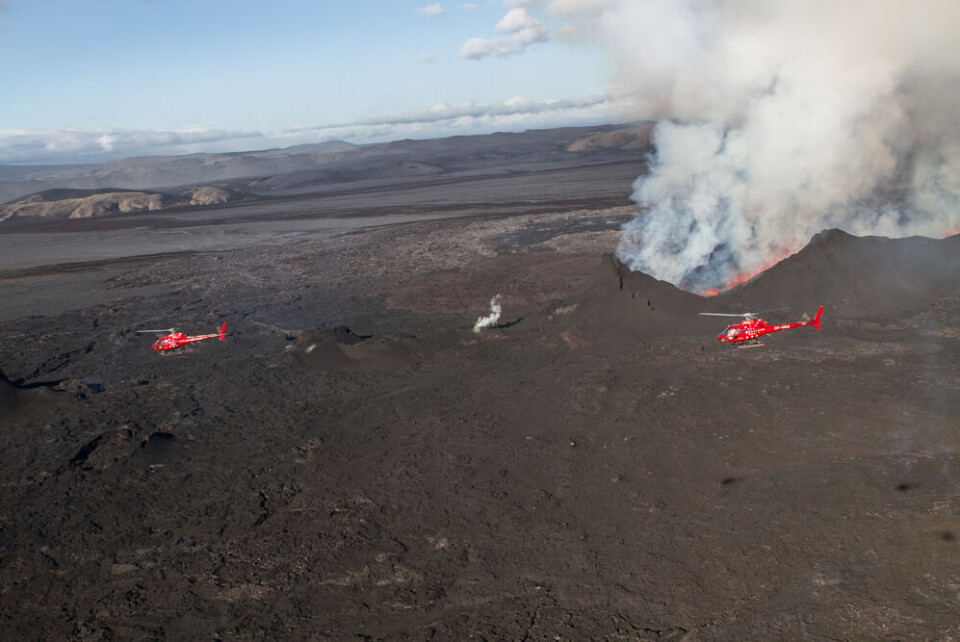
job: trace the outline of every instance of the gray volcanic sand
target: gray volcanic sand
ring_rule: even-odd
[[[942,241],[858,239],[832,231],[742,289],[707,300],[620,267],[610,256],[630,208],[600,200],[594,206],[570,200],[557,204],[503,202],[497,212],[320,233],[286,240],[143,258],[124,251],[113,261],[5,272],[0,280],[3,501],[0,513],[0,619],[10,639],[211,638],[304,639],[931,639],[960,635],[956,613],[960,588],[960,303],[956,237]],[[771,335],[763,348],[737,351],[714,341],[725,322],[696,313],[779,307],[796,306],[769,321],[792,321],[824,304],[823,331],[808,328]],[[174,325],[187,333],[210,333],[225,320],[231,336],[163,355],[150,352],[151,337],[134,330]],[[502,326],[474,334],[471,328],[496,293],[503,298]]]

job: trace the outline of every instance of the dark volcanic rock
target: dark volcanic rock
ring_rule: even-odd
[[[508,217],[479,224],[464,217],[229,252],[102,266],[105,278],[77,291],[90,300],[62,313],[48,308],[0,324],[0,367],[19,383],[66,382],[58,389],[16,389],[0,378],[0,397],[21,410],[0,417],[0,619],[7,639],[572,639],[595,640],[941,639],[955,634],[960,531],[960,367],[960,282],[950,255],[957,241],[858,239],[832,232],[738,291],[702,298],[620,266],[608,255],[616,239],[552,225],[550,244],[497,254],[498,240],[522,227]],[[828,306],[822,331],[783,332],[756,350],[734,350],[713,340],[725,322],[697,313],[781,305]],[[230,320],[227,342],[202,342],[164,355],[150,350],[150,340],[130,330],[161,321],[201,328]],[[508,326],[474,333],[471,325],[494,294],[501,294]],[[831,306],[853,313],[910,311],[923,322],[884,324],[881,316],[830,321]],[[61,267],[44,274],[13,277],[1,290],[52,289]],[[117,287],[159,280],[176,286],[150,295]],[[923,312],[908,306],[943,295]]]
[[[745,284],[717,297],[723,304],[739,304],[746,309],[771,308],[789,306],[796,310],[814,311],[823,304],[832,314],[853,317],[887,316],[922,308],[941,298],[955,295],[960,284],[960,235],[939,240],[922,237],[895,239],[880,237],[856,237],[839,230],[827,230],[815,236],[805,248]]]
[[[140,444],[137,450],[136,455],[151,465],[165,465],[171,463],[176,457],[181,447],[181,442],[175,435],[167,431],[162,430],[158,430],[149,434]]]
[[[354,333],[346,326],[339,326],[330,330],[315,332],[304,332],[295,343],[287,346],[287,354],[301,365],[323,371],[385,370],[405,368],[412,366],[417,362],[417,353],[414,340],[407,337],[377,337],[361,336]]]
[[[0,373],[0,415],[6,415],[11,413],[18,409],[20,402],[18,393],[15,385],[9,381],[3,373]]]
[[[644,340],[658,337],[692,335],[711,332],[716,323],[702,317],[697,313],[709,310],[712,303],[703,297],[682,290],[669,283],[638,272],[632,272],[610,254],[605,254],[599,263],[592,277],[580,294],[570,298],[574,309],[569,312],[569,324],[586,338],[619,336],[624,340]]]

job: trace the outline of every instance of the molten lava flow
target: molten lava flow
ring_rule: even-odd
[[[745,283],[781,262],[788,254],[784,253],[760,268],[751,272],[743,271],[736,273],[730,281],[721,287],[702,291],[698,293],[702,296],[712,297],[732,289]]]

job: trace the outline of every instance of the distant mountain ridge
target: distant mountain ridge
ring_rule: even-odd
[[[240,152],[138,157],[91,165],[39,166],[0,166],[0,204],[53,189],[169,192],[188,187],[213,186],[244,193],[265,196],[304,191],[319,186],[362,180],[388,181],[413,177],[497,171],[501,172],[577,163],[589,158],[598,163],[638,157],[638,151],[648,147],[651,123],[635,125],[613,125],[594,127],[577,127],[424,140],[404,140],[372,145],[355,145],[341,140],[286,148]]]

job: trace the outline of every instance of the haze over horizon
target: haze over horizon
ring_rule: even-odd
[[[276,148],[340,139],[359,144],[409,138],[429,138],[624,121],[635,116],[612,84],[614,62],[590,32],[593,19],[615,3],[607,0],[488,0],[431,3],[427,1],[320,3],[303,0],[287,0],[281,5],[267,5],[251,0],[192,2],[185,0],[43,0],[1,0],[0,5],[0,76],[13,95],[0,106],[0,164],[41,164],[100,162],[124,157]]]

